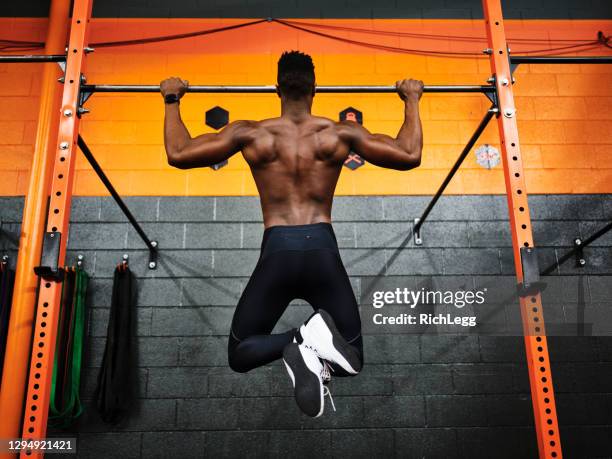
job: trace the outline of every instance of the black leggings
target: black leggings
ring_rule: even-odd
[[[231,325],[228,350],[229,365],[234,371],[245,372],[281,358],[284,347],[293,340],[296,328],[280,334],[271,334],[272,330],[291,301],[298,298],[307,301],[315,310],[324,309],[332,316],[339,331],[356,350],[362,360],[361,324],[357,303],[347,274],[340,257],[335,236],[330,223],[317,223],[306,225],[268,227],[264,232],[260,257],[253,273],[239,301]],[[347,375],[340,367],[333,367],[335,376]]]

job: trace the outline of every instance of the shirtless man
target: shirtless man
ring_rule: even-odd
[[[344,162],[350,151],[355,152],[374,165],[397,170],[407,170],[420,166],[422,146],[422,132],[419,114],[419,102],[423,89],[422,81],[407,79],[396,82],[397,91],[404,104],[404,121],[396,138],[381,134],[373,134],[353,121],[337,122],[311,114],[315,85],[314,65],[310,56],[296,51],[284,52],[278,62],[277,93],[281,101],[281,116],[260,121],[234,121],[218,133],[211,133],[192,138],[180,117],[179,102],[189,84],[179,78],[170,78],[161,82],[160,89],[165,101],[165,146],[169,164],[180,169],[206,167],[222,162],[240,151],[250,167],[260,196],[265,228],[259,260],[237,306],[231,325],[228,350],[229,365],[236,372],[245,372],[282,358],[292,381],[298,406],[309,416],[320,417],[324,408],[324,394],[329,393],[326,383],[331,376],[353,376],[361,370],[363,357],[360,317],[356,300],[340,256],[331,223],[331,210],[334,191]],[[316,311],[305,323],[284,333],[270,334],[290,302],[296,298],[305,299]]]

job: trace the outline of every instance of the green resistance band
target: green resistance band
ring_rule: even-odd
[[[64,282],[62,294],[63,299],[59,319],[70,320],[65,337],[58,335],[55,354],[50,403],[49,423],[56,427],[68,427],[80,416],[83,410],[79,395],[85,332],[85,302],[89,277],[82,268],[76,266],[74,276],[74,288],[72,292],[63,292],[68,283]],[[66,363],[64,370],[65,378],[63,378],[59,394],[57,385],[58,373],[61,369],[57,359],[63,359]],[[62,339],[72,340],[66,343],[66,355],[60,355]],[[72,300],[72,310],[66,307],[67,300]],[[62,329],[60,320],[58,330]]]

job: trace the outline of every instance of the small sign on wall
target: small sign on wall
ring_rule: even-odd
[[[482,167],[487,169],[491,169],[495,167],[500,163],[501,157],[498,149],[493,146],[488,144],[484,144],[479,147],[475,150],[476,162]]]

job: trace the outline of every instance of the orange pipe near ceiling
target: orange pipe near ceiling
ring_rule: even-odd
[[[35,147],[29,183],[26,196],[19,245],[14,292],[9,325],[3,375],[0,392],[0,438],[8,439],[19,437],[22,418],[24,397],[28,372],[35,304],[38,279],[34,272],[34,267],[39,264],[47,210],[48,191],[57,134],[60,86],[57,80],[60,73],[56,63],[44,64],[43,72]],[[52,0],[50,9],[45,54],[64,54],[71,0]],[[1,454],[1,458],[10,458],[12,454]]]

